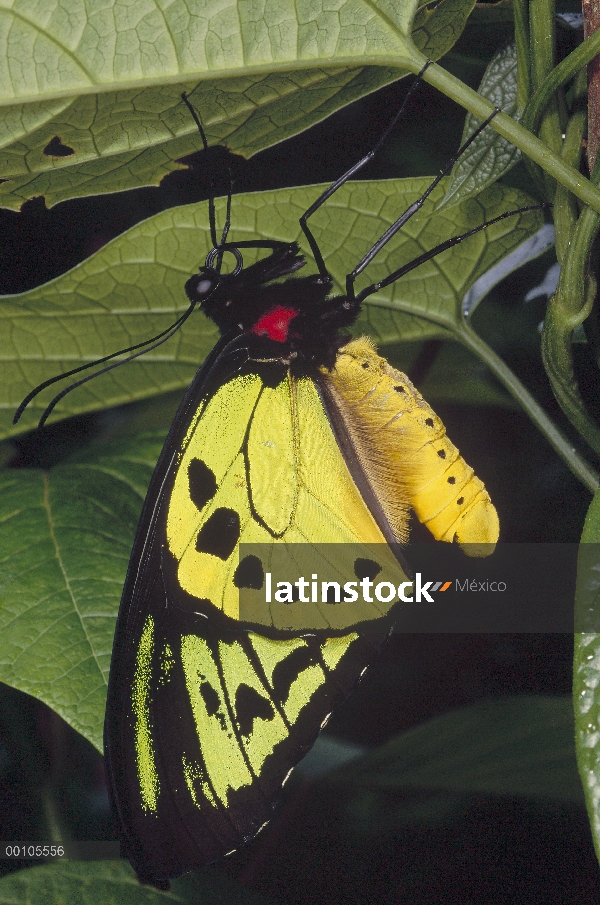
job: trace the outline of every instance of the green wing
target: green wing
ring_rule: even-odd
[[[289,772],[310,748],[333,708],[345,698],[357,680],[357,672],[375,653],[374,643],[354,633],[329,639],[308,638],[272,639],[250,632],[227,635],[161,631],[148,616],[138,650],[126,737],[127,751],[129,834],[135,842],[127,851],[143,879],[168,878],[221,857],[255,835],[271,817],[274,805]]]

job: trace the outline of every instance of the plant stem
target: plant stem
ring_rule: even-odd
[[[521,115],[524,111],[531,95],[531,68],[529,22],[529,7],[528,0],[513,0],[513,7],[515,26],[515,38],[517,57],[517,109]]]
[[[588,180],[567,164],[554,152],[522,126],[506,114],[499,112],[489,125],[499,134],[511,142],[582,201],[600,213],[600,191]],[[493,104],[436,64],[431,64],[423,75],[423,79],[483,121],[495,111]],[[414,60],[415,64],[426,60],[415,51]]]
[[[553,0],[530,0],[529,5],[531,72],[532,87],[535,92],[554,69],[555,33],[555,6]],[[558,109],[555,95],[553,92],[545,106],[539,130],[532,130],[539,134],[544,143],[556,153],[560,153],[561,145],[561,133]],[[553,200],[555,185],[546,173],[544,181],[547,200]]]
[[[463,324],[457,334],[457,338],[487,364],[490,369],[522,407],[530,418],[571,471],[593,494],[600,485],[600,476],[596,471],[579,453],[545,413],[539,404],[505,363],[468,325]]]
[[[557,290],[549,302],[542,335],[542,358],[555,396],[565,414],[593,450],[600,456],[600,428],[588,413],[581,397],[574,371],[572,341],[573,330],[586,319],[590,313],[596,292],[596,281],[588,272],[589,259],[592,246],[600,226],[600,214],[586,206],[579,217],[571,240],[565,253]],[[600,183],[600,158],[598,158],[591,178],[595,184]]]
[[[537,132],[545,108],[557,90],[576,76],[577,73],[600,53],[600,30],[588,38],[558,64],[539,86],[528,104],[522,119],[523,126],[533,132]]]
[[[587,90],[587,81],[585,69],[581,69],[576,76],[572,92],[571,105],[573,112],[567,124],[561,154],[566,163],[574,167],[579,168],[582,150],[582,140],[585,134],[587,122],[587,114],[584,102]],[[574,233],[579,213],[577,202],[573,195],[562,186],[557,184],[553,208],[553,217],[555,228],[555,243],[558,262],[562,265]]]
[[[53,784],[47,783],[41,788],[41,797],[47,835],[48,841],[54,844],[58,844],[65,841],[61,827],[58,807],[55,798]]]

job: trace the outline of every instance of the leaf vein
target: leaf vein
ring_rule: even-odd
[[[47,474],[45,472],[43,477],[44,485],[44,507],[46,511],[51,539],[53,543],[56,557],[64,579],[66,589],[70,596],[73,607],[80,621],[82,629],[99,672],[102,674],[102,670],[98,661],[77,603],[75,596],[71,587],[68,575],[64,565],[55,533],[54,528],[54,522],[49,499],[49,483]]]
[[[30,18],[25,16],[13,6],[10,10],[11,16],[19,20],[39,36],[43,36],[56,47],[60,49],[65,55],[69,57],[87,78],[90,85],[97,84],[97,81],[71,50],[57,40],[55,36],[51,35],[48,31],[41,28],[40,25]]]

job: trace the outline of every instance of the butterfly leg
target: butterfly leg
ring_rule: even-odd
[[[307,239],[316,262],[321,278],[324,282],[330,282],[331,279],[317,242],[307,224],[307,220],[343,185],[357,173],[376,156],[392,130],[402,115],[408,103],[421,83],[421,78],[432,61],[428,60],[411,86],[402,104],[375,146],[360,160],[350,168],[321,194],[300,218],[300,225]]]
[[[351,280],[352,301],[359,305],[368,296],[393,283],[412,270],[446,250],[458,244],[473,235],[507,218],[531,211],[548,209],[553,205],[545,203],[531,205],[506,212],[471,229],[466,232],[449,239],[418,256],[407,264],[395,271],[384,279],[367,287],[354,296],[354,280],[360,271],[357,267],[347,278],[347,284]]]
[[[378,289],[393,282],[405,273],[442,251],[449,245],[444,243],[412,262],[410,266],[400,271],[378,284],[374,284],[356,296],[354,286],[356,279],[381,250],[390,240],[423,205],[426,200],[439,183],[451,170],[455,163],[488,125],[496,114],[501,111],[497,107],[493,112],[464,143],[434,179],[422,195],[405,210],[401,215],[383,234],[365,255],[352,272],[346,276],[346,294],[348,301],[360,303],[363,299]],[[491,221],[453,240],[449,240],[454,244],[495,221]]]

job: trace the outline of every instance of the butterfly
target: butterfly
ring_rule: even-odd
[[[411,572],[402,550],[412,509],[438,539],[458,542],[475,555],[489,553],[498,539],[498,517],[487,492],[446,435],[443,424],[407,378],[379,356],[369,339],[348,339],[364,298],[463,237],[455,238],[356,294],[353,281],[423,201],[423,197],[396,221],[348,277],[345,295],[334,295],[331,277],[306,220],[369,158],[369,154],[316,200],[299,221],[317,263],[317,274],[296,276],[305,262],[296,243],[265,241],[228,242],[231,192],[221,239],[217,238],[214,199],[208,199],[212,251],[184,287],[191,305],[174,330],[198,307],[217,324],[222,337],[199,370],[179,407],[150,483],[131,556],[116,627],[105,720],[105,755],[109,795],[121,829],[122,847],[141,880],[165,889],[169,879],[222,857],[256,835],[269,820],[285,780],[316,739],[332,711],[349,694],[392,630],[396,604],[395,588],[411,585]],[[268,255],[244,267],[244,248],[265,249]],[[145,351],[172,335],[172,328],[142,345]],[[234,270],[222,271],[226,255],[234,256]],[[184,94],[206,146],[201,122]],[[64,390],[46,410],[45,419]]]
[[[265,604],[265,580],[273,548],[281,548],[279,574],[310,574],[334,557],[333,570],[358,583],[366,574],[396,586],[410,577],[397,540],[404,539],[411,505],[439,538],[494,545],[498,535],[498,518],[486,490],[449,440],[441,422],[406,377],[389,366],[366,338],[339,346],[338,325],[351,323],[354,312],[316,276],[273,282],[296,270],[303,260],[292,243],[234,276],[205,268],[186,285],[190,296],[203,295],[202,307],[219,325],[224,335],[192,383],[177,414],[152,479],[133,550],[116,631],[108,695],[105,743],[109,780],[127,854],[142,880],[163,880],[222,856],[253,836],[267,822],[286,776],[311,746],[332,709],[346,697],[389,633],[390,603],[286,599]],[[306,570],[300,563],[308,548],[313,554]]]

